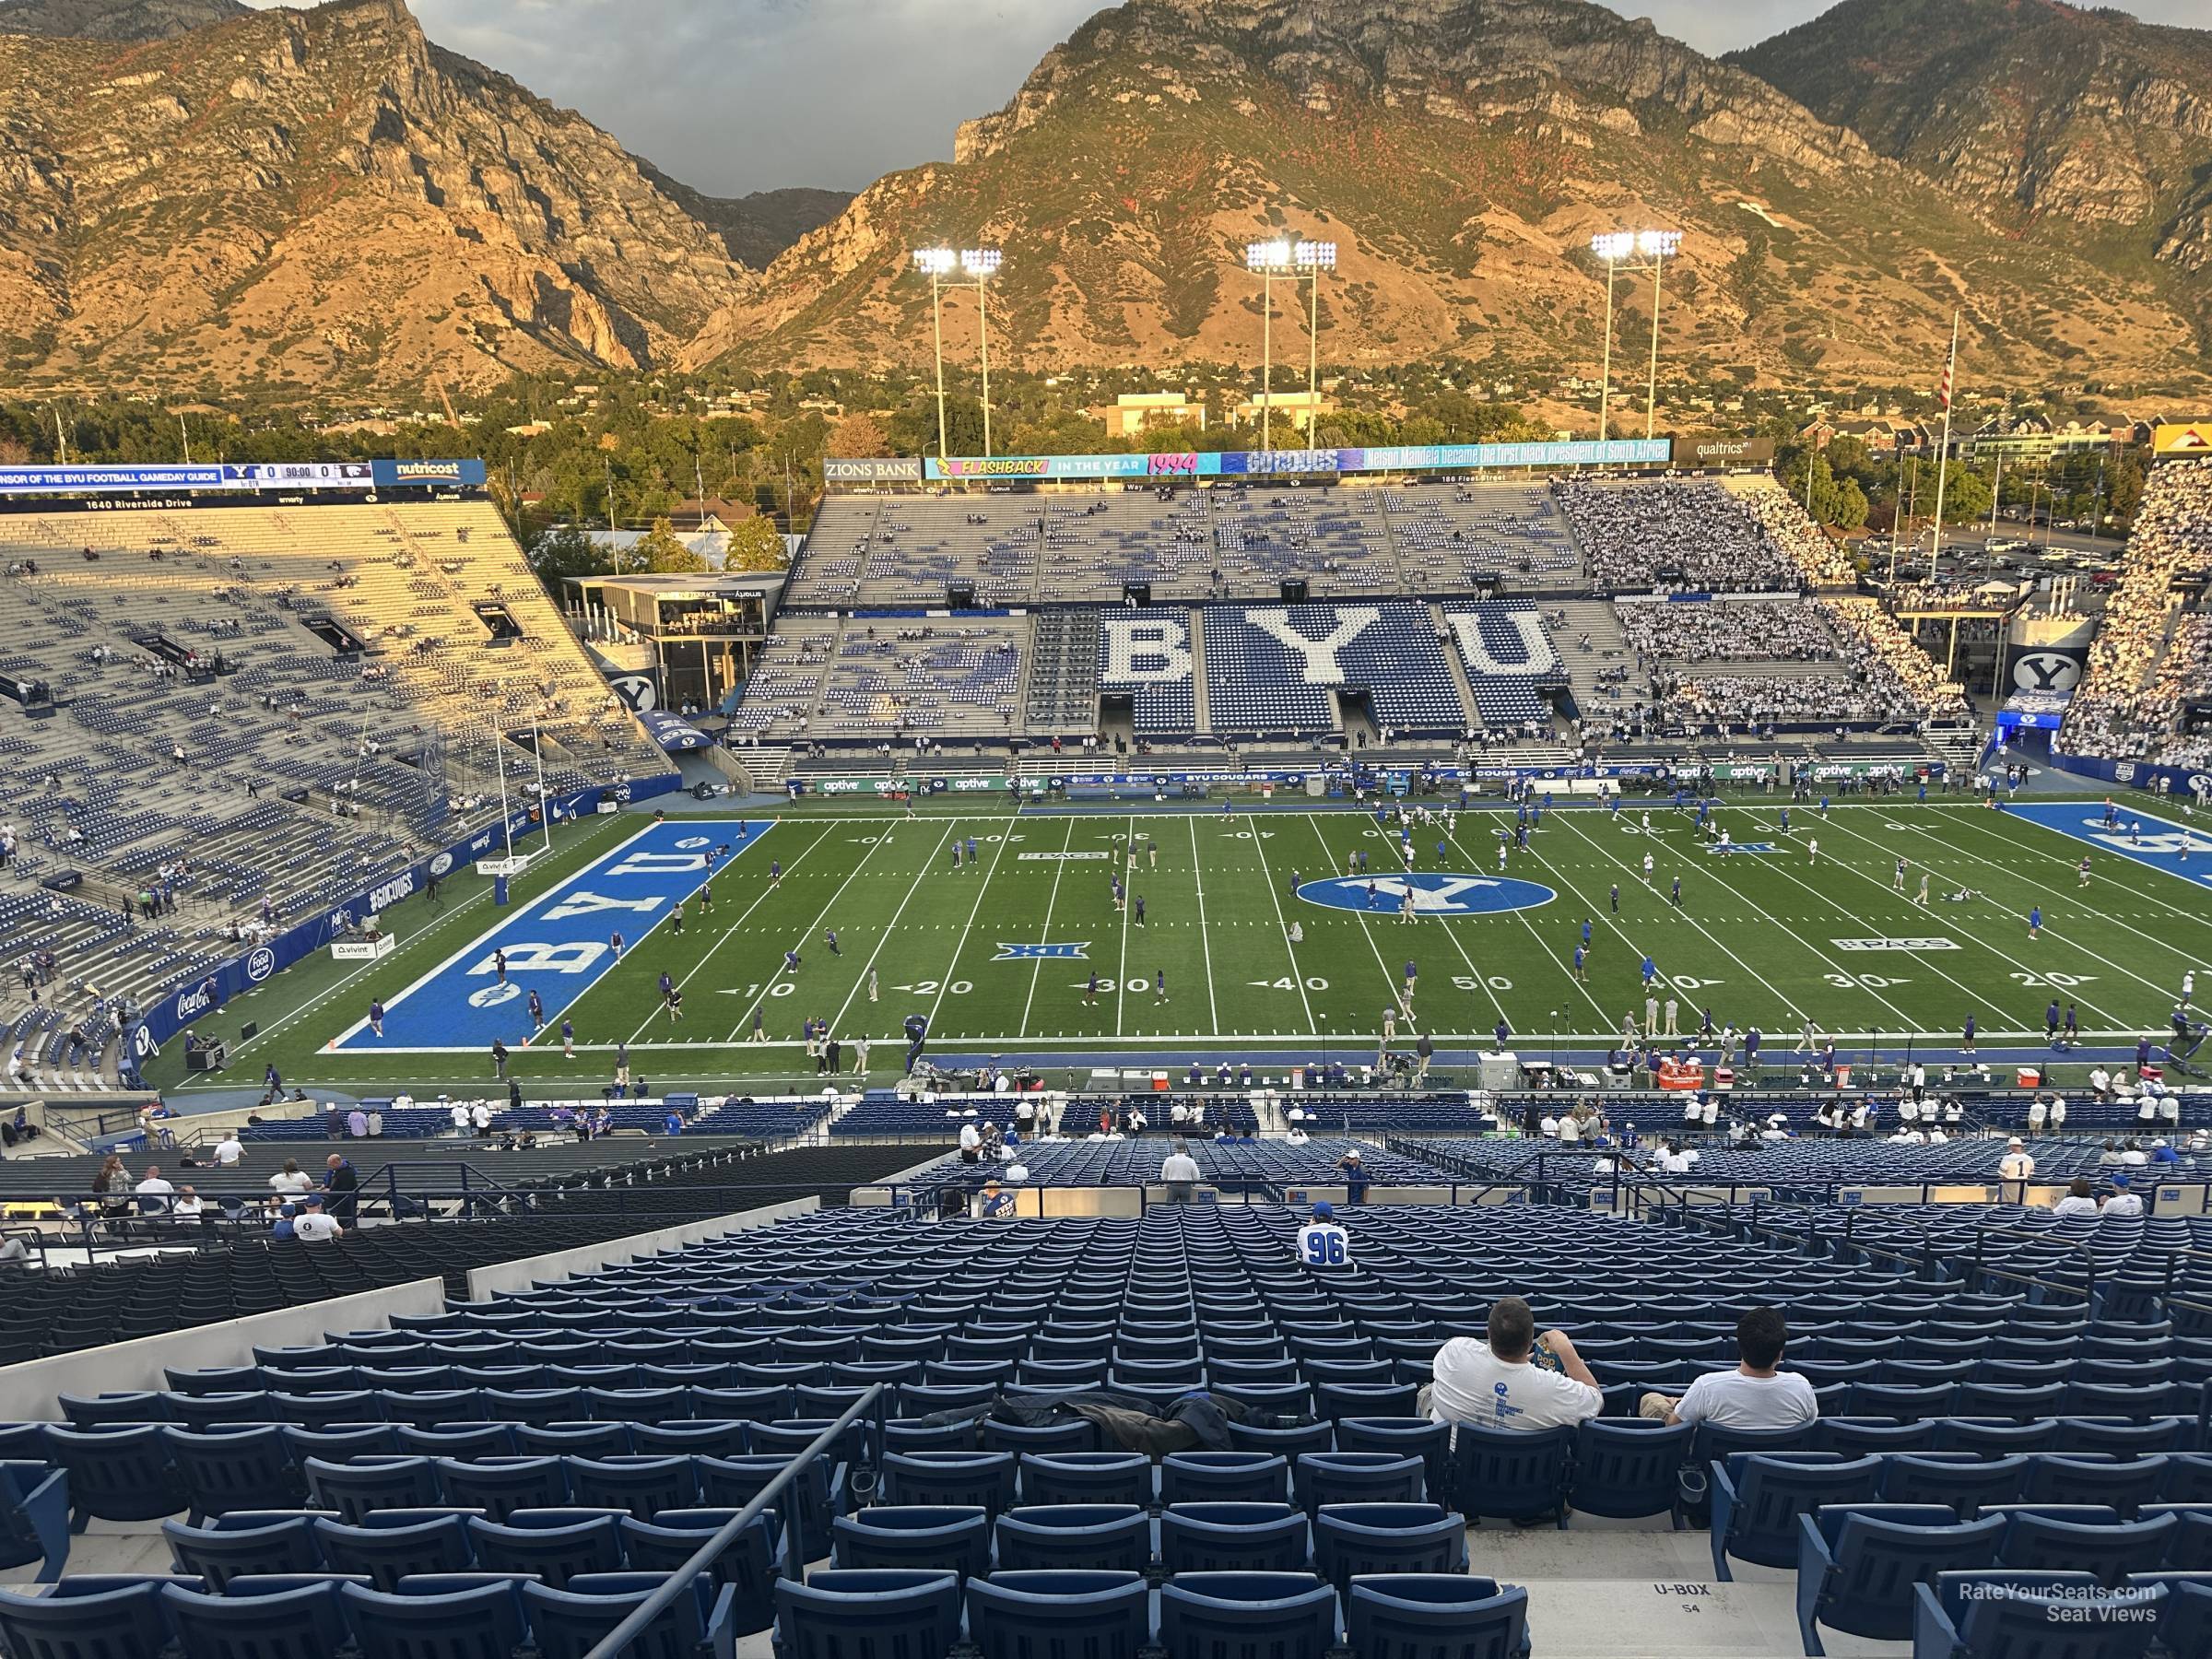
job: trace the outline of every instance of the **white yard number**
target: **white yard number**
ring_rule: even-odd
[[[1487,988],[1497,991],[1509,991],[1512,989],[1512,982],[1504,976],[1491,975],[1479,979],[1473,976],[1462,975],[1453,977],[1452,981],[1454,987],[1470,993]]]
[[[1876,974],[1849,975],[1839,973],[1824,975],[1826,982],[1840,989],[1865,988],[1878,991],[1904,984],[1906,981]]]
[[[2025,987],[2073,989],[2095,976],[2077,976],[2060,972],[2039,974],[2025,972],[2013,972],[2009,977]]]

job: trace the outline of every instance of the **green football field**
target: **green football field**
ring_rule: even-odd
[[[865,1038],[877,1081],[899,1071],[905,1018],[927,1015],[932,1056],[1029,1054],[1080,1066],[1098,1055],[1371,1056],[1411,962],[1418,971],[1411,1020],[1443,1050],[1489,1044],[1501,1018],[1523,1053],[1602,1046],[1654,997],[1689,1034],[1709,1007],[1716,1023],[1761,1028],[1770,1057],[1787,1053],[1807,1019],[1849,1048],[1881,1041],[1952,1048],[1971,1013],[1986,1046],[2041,1045],[2046,1004],[2074,1005],[2086,1042],[2119,1045],[2166,1027],[2183,973],[2212,963],[2212,907],[2196,873],[2134,862],[2064,831],[1959,801],[1796,807],[1785,836],[1775,802],[1756,798],[1715,812],[1735,850],[1721,856],[1685,813],[1559,807],[1499,867],[1513,813],[1492,806],[1413,828],[1418,913],[1401,915],[1399,832],[1356,810],[1048,811],[910,818],[874,807],[791,814],[758,846],[715,871],[713,910],[653,927],[566,1008],[578,1053],[562,1055],[556,995],[541,1040],[514,1054],[517,1076],[595,1088],[611,1071],[618,1041],[656,1087],[812,1074],[799,1043],[802,1020],[819,1018],[849,1046]],[[265,1031],[234,1055],[229,1085],[252,1083],[273,1062],[288,1082],[341,1089],[485,1088],[492,1070],[484,1049],[454,1043],[360,1054],[327,1046],[361,1018],[368,993],[359,968],[316,962],[260,991]],[[406,947],[375,969],[382,997],[490,936],[504,916],[477,896],[456,895],[447,914],[401,921]],[[516,888],[519,904],[605,858],[641,819],[594,823]],[[665,971],[683,989],[683,1019],[668,1020],[656,986]],[[978,856],[955,869],[950,847],[972,835]],[[1571,966],[1586,921],[1592,940],[1583,978]],[[2094,859],[2089,887],[2077,885],[2083,853]],[[1362,851],[1369,871],[1338,883]]]

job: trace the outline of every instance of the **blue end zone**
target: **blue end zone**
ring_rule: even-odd
[[[2212,885],[2212,844],[2188,826],[2136,810],[2130,803],[2117,803],[2117,830],[2107,830],[2100,802],[2019,803],[2007,803],[2004,815],[2017,817],[2086,842],[2100,853],[2116,854],[2200,886]],[[2131,835],[2136,825],[2142,827],[2139,841]]]
[[[365,1016],[331,1044],[340,1052],[488,1049],[496,1038],[518,1048],[534,1034],[526,997],[535,989],[545,1008],[549,1036],[564,1012],[615,964],[611,936],[620,933],[626,952],[728,863],[758,847],[774,822],[681,819],[651,826],[557,887],[512,912],[422,977],[384,999],[383,1036],[371,1033]],[[379,990],[371,977],[358,994],[363,1009]],[[506,983],[499,983],[494,950],[507,954]],[[726,844],[730,858],[710,857]]]

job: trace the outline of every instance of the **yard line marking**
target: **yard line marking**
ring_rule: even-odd
[[[1243,818],[1263,871],[1264,884],[1275,911],[1278,936],[1283,942],[1290,961],[1293,981],[1297,987],[1309,1022],[1310,1033],[1318,1035],[1319,1030],[1305,986],[1305,976],[1295,947],[1289,941],[1289,931],[1266,859],[1256,817],[1247,813]]]
[[[1736,963],[1778,998],[1791,1014],[1801,1020],[1807,1018],[1806,1012],[1762,974],[1724,945],[1693,916],[1685,912],[1684,918],[1724,956]],[[1641,871],[1606,851],[1602,844],[1573,822],[1571,815],[1561,815],[1563,820],[1598,853],[1602,863],[1609,862],[1641,881]],[[1639,956],[1653,955],[1646,950]]]
[[[1055,861],[1053,878],[1038,943],[1042,944],[1050,941],[1052,918],[1061,880],[1070,860],[1064,858]],[[1027,1030],[1041,971],[1042,958],[1033,964],[1031,982],[1025,1003],[1019,1029]],[[1075,820],[1071,816],[1063,849],[1064,853],[1071,848]]]
[[[767,886],[700,958],[699,962],[677,983],[679,991],[701,971],[712,958],[740,929],[755,910],[778,889],[772,882]],[[820,834],[793,859],[791,870],[794,871],[802,861],[828,838],[830,827],[826,826]],[[650,1015],[632,1034],[630,1041],[636,1042],[653,1022],[654,1016]]]
[[[1117,975],[1115,1035],[1119,1038],[1123,1033],[1127,990],[1126,962],[1130,925],[1128,889],[1124,884],[1122,889],[1121,913],[1123,918],[1119,967]],[[1121,881],[1123,855],[1119,851],[1109,853],[1114,867],[1112,881]],[[1127,840],[1134,844],[1134,813],[1127,818]]]
[[[1010,827],[996,837],[993,859],[979,888],[967,922],[962,927],[946,972],[927,1017],[928,1028],[934,1032],[938,1014],[958,965],[958,961],[1006,849],[1014,839]]]
[[[2171,998],[2175,994],[2173,991],[2086,947],[2073,942],[2046,922],[2043,931],[2061,942],[2068,944],[2094,960],[2157,992],[2164,998]],[[2016,874],[2006,865],[1989,858],[1954,847],[1936,837],[1929,831],[1914,829],[1912,832],[1933,840],[1961,856],[2008,875]],[[2063,900],[2063,894],[2047,888],[2034,886],[2029,890]],[[2153,937],[2131,927],[2126,930],[2147,939]],[[1856,831],[1848,831],[1863,841],[1872,840]],[[1930,869],[1937,867],[1930,863]],[[1881,843],[1872,842],[1878,847]]]
[[[1976,1001],[1987,1003],[1994,1011],[2009,1018],[2018,1018],[1985,991],[1970,986],[1947,973],[1933,958],[1935,953],[1916,953],[1911,958],[1915,963],[1948,982]],[[1877,876],[1845,860],[1836,859],[1830,861],[1835,866],[1855,875],[1881,890],[1895,895],[1911,918],[1925,918],[1932,913],[1892,888],[1885,888]],[[1962,928],[1971,941],[2000,959],[2025,971],[2027,964],[2005,952],[1974,932]],[[1790,861],[1784,858],[1767,861],[1759,867],[1774,870],[1810,892],[1818,892],[1786,867]],[[2109,1018],[2117,1017],[2083,995],[2076,999],[2093,1012],[2102,1013]],[[1880,843],[1861,836],[1870,843],[1880,850]],[[1731,810],[1756,811],[1749,807]],[[1839,967],[1839,973],[1847,971]]]
[[[1524,911],[1514,911],[1513,914],[1569,981],[1583,994],[1601,1021],[1606,1017],[1585,982],[1575,980],[1566,961],[1551,949]],[[1455,931],[1447,926],[1446,933],[1470,970],[1470,974],[1488,986],[1487,978],[1477,966],[1458,939]],[[1447,830],[1446,839],[1471,865],[1478,867],[1478,863],[1459,841],[1454,830]],[[1492,1000],[1498,1003],[1500,1018],[1510,1021],[1501,1002],[1492,990]]]
[[[847,1013],[876,964],[877,958],[895,932],[899,918],[930,871],[937,867],[936,860],[957,821],[950,825],[923,863],[914,880],[885,925],[877,943],[863,966],[862,971],[840,1009],[832,1025],[833,1032],[842,1028]]]
[[[1209,1001],[1209,1023],[1218,1030],[1219,1024],[1210,953],[1210,944],[1206,924],[1200,854],[1195,830],[1197,816],[1192,813],[1188,816],[1193,856],[1193,875],[1197,895],[1198,920]]]
[[[879,835],[869,846],[867,851],[841,882],[820,911],[801,935],[800,947],[804,947],[822,925],[847,888],[864,870],[885,841]],[[759,999],[743,1013],[747,1015],[762,1006],[771,987],[781,980],[787,969],[787,964],[779,961],[768,981],[763,982]],[[726,1041],[735,1042],[744,1029],[744,1014]]]
[[[1394,976],[1372,936],[1372,931],[1365,912],[1357,912],[1362,931],[1389,989],[1394,1006],[1402,1008],[1404,1005],[1402,982]],[[1303,816],[1324,851],[1324,867],[1333,868],[1334,851],[1322,834],[1314,815],[1309,812]],[[1414,1023],[1409,1014],[1407,1019],[1408,1028],[1412,1029]]]

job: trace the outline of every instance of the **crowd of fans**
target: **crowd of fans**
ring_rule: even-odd
[[[2184,704],[2202,697],[2212,673],[2212,618],[2198,613],[2175,618],[2174,579],[2212,567],[2212,460],[2164,465],[2154,471],[2146,488],[2128,548],[2126,569],[2109,603],[2103,626],[2090,648],[2085,679],[2070,708],[2060,747],[2070,754],[2194,767],[2212,765],[2212,734],[2183,732],[2180,722]]]
[[[1873,700],[1897,712],[1873,716],[1881,719],[1915,718],[1948,723],[1970,717],[1962,688],[1946,677],[1942,669],[1873,598],[1838,597],[1820,601],[1821,607],[1842,641],[1842,657]]]
[[[1849,558],[1779,488],[1737,492],[1706,481],[1668,481],[1618,486],[1571,478],[1552,487],[1585,552],[1591,579],[1599,589],[1708,592],[1795,592],[1806,586],[1848,582],[1853,576]]]
[[[1625,638],[1645,667],[1659,660],[1689,661],[1721,660],[1818,661],[1835,657],[1838,649],[1818,605],[1808,601],[1791,600],[1711,604],[1621,604],[1615,608]]]

